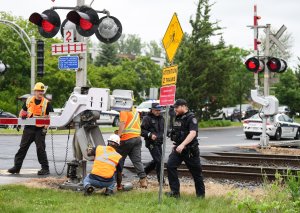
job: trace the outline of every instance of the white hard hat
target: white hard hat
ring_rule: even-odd
[[[118,135],[114,134],[110,135],[110,136],[108,140],[108,142],[114,142],[118,144],[119,146],[120,144],[120,137]]]

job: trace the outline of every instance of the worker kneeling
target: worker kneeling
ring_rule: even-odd
[[[120,137],[117,135],[111,135],[108,140],[107,146],[102,146],[100,145],[95,148],[88,149],[88,156],[95,156],[94,163],[91,173],[86,176],[83,182],[84,185],[85,195],[90,195],[94,192],[94,187],[102,189],[102,188],[106,188],[104,195],[108,196],[113,194],[116,184],[115,175],[117,167],[119,167],[119,162],[122,157],[119,153],[116,152],[116,148],[120,145]]]

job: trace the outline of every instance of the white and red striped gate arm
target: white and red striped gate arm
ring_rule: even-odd
[[[25,119],[19,118],[0,118],[0,125],[19,125],[23,126],[24,125],[34,126],[39,125],[50,125],[50,119],[48,118],[29,118]]]

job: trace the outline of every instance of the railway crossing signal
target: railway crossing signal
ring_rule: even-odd
[[[287,65],[286,61],[285,61],[281,59],[276,58],[272,58],[268,60],[267,65],[268,68],[270,72],[281,73],[282,73],[287,69]]]
[[[108,16],[110,17],[102,17],[99,22],[99,26],[95,33],[97,38],[102,42],[105,43],[112,43],[116,41],[121,37],[122,33],[122,26],[120,21],[116,18],[112,16]]]
[[[255,57],[252,57],[248,59],[245,63],[247,69],[252,72],[257,73],[262,72],[264,69],[265,65],[263,61]]]
[[[53,10],[49,9],[51,10],[45,10],[42,14],[36,13],[31,14],[29,21],[38,26],[39,33],[44,37],[47,38],[51,38],[55,36],[58,32],[60,29],[61,21],[59,16],[57,12]]]
[[[99,18],[97,13],[94,9],[84,6],[83,6],[76,10],[70,11],[67,15],[67,19],[76,25],[77,32],[81,35],[85,37],[88,37],[93,35],[96,31],[98,27],[99,23]]]
[[[39,77],[43,77],[44,75],[44,41],[42,40],[38,40],[37,43],[37,76]]]

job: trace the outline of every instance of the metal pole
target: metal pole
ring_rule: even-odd
[[[254,5],[254,23],[253,27],[254,31],[254,55],[258,56],[259,55],[258,50],[258,30],[257,13],[257,5]],[[255,87],[256,88],[260,87],[259,86],[258,80],[259,76],[258,73],[254,73]]]
[[[36,54],[35,48],[36,46],[36,41],[34,36],[32,36],[31,39],[31,89],[30,94],[33,94],[33,90],[35,82],[35,70]]]
[[[263,148],[267,147],[269,143],[269,138],[267,134],[266,135],[267,122],[268,116],[263,115],[263,125],[262,123],[263,130],[262,135],[260,141],[262,149]],[[270,47],[270,24],[267,24],[266,31],[265,52],[264,50],[265,61],[265,65],[267,63],[269,55]],[[269,77],[270,73],[267,66],[265,66],[264,77],[264,97],[269,96]]]
[[[169,114],[170,108],[169,104],[166,108],[165,122],[164,127],[163,144],[162,152],[161,163],[160,178],[159,195],[159,203],[163,202],[162,201],[162,193],[163,185],[164,169],[164,163],[166,148],[166,142],[167,136],[168,126]]]
[[[80,54],[79,57],[79,68],[76,73],[76,87],[83,87],[87,85],[87,62],[86,64],[87,58],[87,53],[83,54]],[[77,0],[77,7],[83,6],[85,4],[85,0]],[[79,35],[78,36],[78,41],[80,42],[84,42],[84,37]]]

